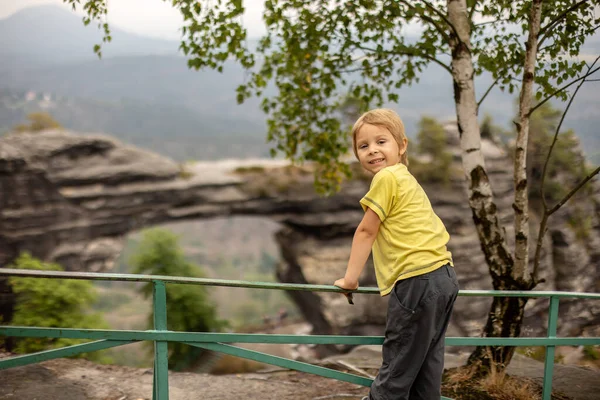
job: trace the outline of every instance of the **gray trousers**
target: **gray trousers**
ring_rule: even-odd
[[[444,338],[458,290],[458,283],[454,269],[450,265],[445,265],[432,272],[397,282],[389,297],[388,310],[385,337],[382,350],[383,362],[378,374],[371,387],[369,400],[439,400],[441,396],[441,382],[444,365]]]

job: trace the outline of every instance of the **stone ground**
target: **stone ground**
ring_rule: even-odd
[[[152,370],[95,364],[84,360],[60,359],[27,366],[0,371],[0,399],[6,400],[152,400]],[[278,369],[270,369],[263,372],[229,375],[217,375],[169,372],[170,400],[208,399],[237,399],[260,400],[264,399],[291,400],[358,400],[367,393],[368,389],[357,385],[336,381],[307,374]],[[576,400],[600,400],[600,372],[575,366],[555,365],[554,389]],[[363,371],[372,371],[379,366],[381,349],[377,346],[361,346],[348,354],[323,360],[321,364],[339,369],[354,369],[353,373],[359,374]],[[520,355],[516,355],[508,370],[508,374],[532,378],[540,382],[543,375],[543,364]],[[447,368],[462,365],[466,354],[448,354],[446,360]]]
[[[553,379],[553,389],[575,400],[600,400],[600,371],[578,366],[555,364]],[[518,377],[531,378],[539,384],[543,384],[544,368],[543,363],[519,354],[515,354],[506,372],[510,375]],[[346,355],[333,357],[334,360],[344,360],[352,365],[359,366],[366,370],[378,369],[381,358],[379,346],[360,346],[350,353]],[[465,352],[457,354],[446,354],[445,363],[446,368],[458,367],[464,365],[469,354]]]
[[[152,385],[153,379],[151,370],[98,365],[82,360],[70,360],[60,359],[33,365],[0,371],[0,399],[8,400],[152,400]],[[185,373],[169,373],[170,400],[211,399],[246,399],[250,400],[267,399],[339,399],[360,399],[369,389],[360,386],[331,380],[307,374],[287,371],[274,371],[267,373],[259,373],[219,376],[205,374]]]

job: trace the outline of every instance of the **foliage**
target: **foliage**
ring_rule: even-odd
[[[565,182],[578,182],[588,173],[579,147],[579,142],[572,130],[560,133],[559,138],[554,148],[550,158],[546,174],[545,189],[546,200],[553,204],[565,196],[570,188]],[[530,123],[530,130],[528,148],[528,166],[529,196],[533,199],[539,199],[541,195],[541,182],[543,167],[555,132],[562,114],[559,110],[552,107],[549,103],[544,103],[532,116]]]
[[[51,115],[45,112],[34,112],[27,115],[27,119],[29,120],[29,124],[19,124],[13,127],[12,131],[19,132],[38,132],[43,131],[49,129],[58,129],[62,128],[61,124],[54,119]]]
[[[569,214],[569,218],[567,220],[568,225],[575,234],[576,238],[583,242],[587,240],[593,230],[594,222],[594,216],[589,214],[584,213],[579,207],[575,207]]]
[[[131,260],[134,273],[143,274],[189,277],[204,277],[199,267],[186,261],[177,238],[172,232],[155,228],[144,231],[142,240]],[[219,331],[226,326],[226,322],[218,319],[214,305],[210,302],[208,290],[202,286],[190,285],[174,285],[167,285],[167,319],[168,329],[173,331],[204,332]],[[169,343],[169,368],[180,370],[191,367],[203,350],[179,343]],[[146,298],[152,296],[152,283],[147,283],[140,289]],[[148,328],[153,329],[153,314],[148,317]]]
[[[600,360],[600,346],[593,346],[589,345],[583,347],[583,352],[585,360],[586,359],[595,361]]]
[[[480,124],[480,133],[482,140],[483,138],[495,141],[500,141],[506,143],[509,139],[511,133],[494,124],[493,119],[491,115],[486,113],[483,119]]]
[[[311,2],[282,0],[266,0],[264,16],[267,30],[256,51],[262,54],[260,67],[255,65],[257,60],[245,41],[246,33],[238,16],[244,11],[240,0],[231,0],[220,6],[180,0],[173,3],[181,10],[188,25],[182,46],[192,68],[210,67],[217,68],[231,55],[252,72],[249,81],[237,89],[240,103],[251,96],[263,97],[262,108],[269,116],[269,141],[275,142],[276,150],[292,160],[313,160],[325,166],[318,180],[324,190],[335,188],[340,173],[348,174],[347,166],[337,161],[347,150],[347,134],[336,114],[348,93],[368,106],[397,101],[401,86],[418,82],[420,73],[429,65],[435,64],[451,72],[447,57],[456,29],[448,23],[442,1],[357,2],[320,0]],[[522,41],[527,31],[527,15],[531,1],[470,1],[472,52],[476,77],[488,72],[497,81],[499,88],[512,93],[520,83],[515,78],[521,75],[525,50]],[[571,59],[598,23],[593,2],[581,3],[568,18],[561,18],[561,13],[573,6],[569,0],[560,0],[543,8],[544,28],[541,33],[536,80],[537,98],[541,99],[553,93],[559,85],[581,72],[585,62]],[[408,25],[420,26],[420,35],[416,38],[406,34]],[[269,81],[274,84],[278,93],[273,97],[263,95]],[[474,21],[484,19],[494,23],[478,24]]]
[[[80,280],[67,280],[12,277],[9,281],[16,298],[15,312],[11,324],[18,326],[59,327],[97,329],[108,328],[100,314],[92,314],[88,311],[96,299],[96,295],[91,282]],[[58,348],[83,343],[76,339],[16,338],[15,351],[19,353],[27,353]],[[27,253],[22,253],[10,268],[51,271],[62,271],[63,269],[59,264],[45,263],[33,257]],[[84,356],[89,359],[102,360],[97,351]]]
[[[447,136],[443,127],[435,118],[428,116],[422,116],[419,122],[419,130],[417,134],[418,143],[417,148],[419,154],[424,154],[429,155],[435,158],[446,153]]]
[[[347,94],[340,103],[339,107],[339,111],[341,115],[341,121],[343,125],[347,126],[347,129],[350,130],[356,121],[362,114],[368,110],[367,104],[361,99],[352,95],[353,94]]]
[[[480,125],[480,134],[482,139],[484,138],[491,139],[495,136],[494,135],[492,124],[492,117],[488,114],[486,114],[483,120]]]
[[[193,171],[190,170],[189,166],[185,163],[179,163],[179,175],[178,173],[179,178],[186,180],[190,179],[195,175]]]
[[[448,183],[451,177],[452,154],[447,149],[447,135],[442,125],[434,118],[427,116],[423,116],[419,123],[419,130],[417,134],[417,154],[422,157],[410,157],[409,168],[411,171],[420,182],[439,183]]]
[[[250,73],[248,80],[237,89],[239,103],[253,96],[262,97],[262,110],[268,114],[268,140],[274,143],[273,156],[279,152],[292,161],[315,161],[322,166],[316,169],[317,187],[329,193],[337,189],[343,175],[350,174],[350,167],[339,160],[348,150],[348,134],[339,117],[340,106],[348,92],[368,106],[397,101],[401,87],[418,82],[420,73],[428,66],[436,65],[448,72],[448,81],[454,85],[454,99],[463,142],[463,162],[470,185],[469,199],[482,248],[496,289],[531,289],[537,282],[537,263],[530,278],[525,278],[528,255],[527,181],[524,173],[529,119],[535,108],[554,97],[566,101],[569,87],[600,69],[591,67],[582,75],[586,61],[577,57],[586,39],[600,27],[600,19],[596,12],[600,0],[579,1],[557,0],[550,2],[519,0],[403,0],[392,2],[328,0],[265,0],[264,19],[267,31],[256,49],[260,59],[248,45],[242,19],[244,9],[242,0],[231,0],[203,3],[192,0],[175,0],[171,3],[181,11],[184,20],[182,48],[191,68],[213,68],[221,71],[225,61],[235,59]],[[494,86],[510,93],[520,91],[518,143],[515,165],[515,256],[509,252],[504,231],[500,225],[479,146],[481,137],[476,118],[481,103]],[[502,306],[492,309],[484,333],[493,336],[503,332],[519,335],[525,300],[504,298]],[[475,79],[483,75],[492,76],[494,83],[478,101],[475,97]],[[514,349],[495,347],[493,352],[502,365],[507,365]],[[538,104],[531,109],[530,93],[534,90]],[[474,355],[476,360],[484,356],[480,346]],[[104,4],[104,0],[87,0],[87,4]],[[272,96],[265,90],[273,86],[278,94]],[[98,13],[88,12],[89,16],[99,19]],[[542,221],[540,239],[546,230]],[[73,4],[79,0],[64,0]]]
[[[541,362],[544,362],[546,354],[546,348],[543,346],[531,346],[529,347],[517,347],[516,352],[525,356]],[[563,363],[564,356],[558,353],[555,353],[554,360],[555,363]]]
[[[338,159],[347,152],[348,139],[345,125],[340,122],[339,111],[349,95],[368,106],[397,101],[400,87],[418,82],[420,72],[433,63],[452,73],[447,57],[457,37],[457,28],[448,21],[445,1],[403,1],[391,2],[327,0],[304,1],[296,0],[266,0],[263,17],[267,31],[255,50],[249,46],[242,16],[245,10],[242,0],[227,0],[214,3],[191,0],[173,0],[172,5],[180,11],[184,21],[181,49],[188,57],[188,67],[197,69],[207,67],[222,71],[225,61],[234,60],[250,72],[249,80],[237,88],[238,101],[242,102],[252,96],[262,97],[262,110],[269,115],[267,139],[275,144],[272,154],[281,153],[291,160],[317,162],[324,167],[318,170],[317,185],[326,193],[339,187],[341,176],[350,174],[350,168]],[[470,49],[475,66],[475,78],[485,73],[491,75],[500,89],[512,93],[519,87],[524,63],[525,49],[523,38],[527,36],[530,1],[467,1],[470,23]],[[537,100],[552,96],[567,98],[565,91],[556,92],[560,85],[578,76],[585,66],[585,61],[574,59],[587,37],[597,29],[600,19],[594,14],[598,0],[574,3],[569,0],[557,0],[543,7],[535,78]],[[104,33],[104,41],[110,41],[110,30],[106,22],[107,9],[105,0],[83,0],[85,25],[95,20]],[[272,81],[278,93],[273,97],[264,91]],[[407,35],[407,26],[418,26],[418,37]],[[81,0],[62,0],[74,7]],[[93,49],[100,55],[100,46]]]

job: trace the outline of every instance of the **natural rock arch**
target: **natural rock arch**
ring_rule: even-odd
[[[156,154],[125,145],[109,137],[100,135],[82,135],[59,131],[12,134],[0,139],[0,266],[5,266],[24,250],[43,260],[56,261],[71,271],[108,271],[121,251],[123,238],[130,232],[166,222],[240,215],[266,216],[281,224],[282,228],[276,235],[283,259],[276,273],[282,282],[329,284],[344,272],[354,230],[363,213],[357,203],[368,187],[368,181],[360,178],[345,182],[338,194],[328,198],[317,196],[312,185],[312,173],[305,169],[270,160],[251,165],[229,162],[206,162],[183,166]],[[447,225],[452,237],[450,244],[463,289],[486,289],[492,286],[472,221],[462,177],[458,176],[446,185],[424,185],[437,212]],[[379,334],[385,321],[385,300],[374,296],[362,296],[355,306],[346,305],[343,296],[332,293],[291,292],[291,296],[316,333]],[[594,291],[599,274],[600,246],[580,246],[569,234],[558,234],[566,229],[559,221],[548,242],[552,250],[546,252],[542,273],[548,280],[541,289],[550,289]],[[512,198],[510,162],[506,154],[490,141],[484,141],[483,145],[490,177],[493,181],[501,219],[510,223]],[[459,299],[449,334],[476,334],[489,309],[489,299]],[[565,268],[594,275],[593,279],[575,279],[555,285],[555,279]],[[574,315],[559,330],[566,332],[595,322],[600,312],[580,320]],[[0,314],[9,321],[12,308],[12,296],[0,290]],[[539,331],[543,317],[536,302],[530,302],[528,315],[536,316],[534,325]],[[375,285],[372,268],[365,268],[361,285]],[[588,241],[595,243],[600,240],[596,218]],[[555,261],[567,262],[570,258],[587,261],[573,265],[554,266]],[[578,303],[571,308],[576,312],[590,306]],[[454,136],[450,128],[449,143],[452,149]]]

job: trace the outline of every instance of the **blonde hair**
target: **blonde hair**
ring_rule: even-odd
[[[399,148],[403,148],[405,145],[404,141],[408,140],[405,134],[405,130],[403,122],[397,113],[390,109],[374,109],[364,113],[355,123],[352,129],[352,141],[354,153],[358,160],[358,155],[356,145],[356,136],[364,124],[376,125],[387,129],[396,141]],[[400,162],[408,167],[408,156],[406,151],[401,156]]]

